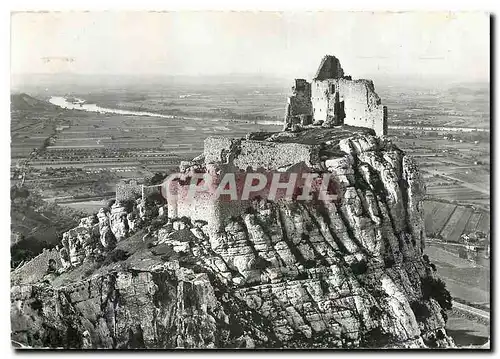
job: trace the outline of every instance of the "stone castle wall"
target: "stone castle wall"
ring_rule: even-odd
[[[315,122],[323,121],[328,122],[331,118],[335,117],[335,99],[337,96],[337,101],[343,102],[342,108],[345,116],[343,120],[343,124],[374,129],[378,136],[386,134],[387,123],[387,111],[381,103],[379,96],[375,93],[374,89],[373,82],[368,80],[350,80],[342,78],[338,79],[314,80],[312,86],[312,93],[311,97]]]
[[[381,100],[375,92],[373,82],[369,80],[352,80],[350,76],[345,76],[339,61],[335,56],[326,55],[323,59],[311,84],[302,79],[296,79],[293,89],[293,95],[288,98],[285,117],[284,130],[293,129],[294,124],[308,125],[312,122],[328,127],[345,124],[352,126],[370,128],[379,136],[387,134],[387,108],[381,104]]]
[[[259,169],[274,170],[302,162],[309,166],[318,160],[319,146],[296,143],[282,143],[266,141],[250,140],[243,140],[236,144],[235,140],[230,140],[220,137],[210,137],[205,140],[204,149],[205,163],[226,163],[231,162],[238,168],[242,170],[246,170],[250,168],[255,170]],[[228,158],[229,154],[233,154],[234,158]]]
[[[241,142],[241,151],[238,156],[234,160],[234,164],[239,168],[245,170],[249,167],[255,170],[259,169],[274,170],[281,168],[285,168],[301,162],[303,162],[310,167],[317,159],[319,150],[318,146],[295,143],[280,143],[264,141],[249,140]]]
[[[138,184],[134,181],[130,181],[129,183],[123,182],[118,183],[115,188],[116,193],[115,197],[116,201],[124,201],[135,200],[138,198],[144,198],[153,193],[160,193],[160,186],[156,185],[152,186],[145,186],[141,184]]]
[[[286,129],[293,124],[298,123],[305,125],[312,123],[312,117],[313,111],[311,99],[311,84],[303,79],[295,79],[295,85],[292,89],[294,94],[288,98],[286,110],[284,129]]]
[[[204,157],[205,155],[205,165],[216,163],[220,170],[221,179],[225,172],[236,172],[264,170],[270,171],[289,168],[302,162],[307,166],[312,166],[319,161],[319,146],[296,143],[283,143],[267,141],[249,140],[235,141],[220,137],[210,137],[205,140]],[[213,193],[197,192],[190,198],[187,193],[189,186],[180,184],[175,191],[177,198],[167,198],[168,213],[172,218],[188,217],[192,220],[208,221],[211,233],[219,231],[231,217],[243,215],[245,210],[249,205],[248,200],[231,200],[224,196],[216,200]]]
[[[212,136],[204,139],[204,157],[206,163],[227,163],[228,159],[227,157],[233,147],[238,145],[241,140],[235,140],[230,138],[219,136]]]
[[[168,213],[170,218],[177,218],[188,217],[193,222],[197,220],[208,222],[207,231],[213,234],[223,229],[230,219],[233,217],[242,215],[249,205],[249,201],[235,200],[230,200],[223,196],[216,200],[213,195],[202,192],[198,192],[191,199],[187,199],[181,194],[177,200],[167,200]],[[187,190],[186,186],[183,190]]]
[[[142,184],[137,184],[134,180],[129,183],[121,182],[117,184],[115,189],[116,193],[115,197],[116,201],[123,201],[134,200],[137,198],[142,196]]]

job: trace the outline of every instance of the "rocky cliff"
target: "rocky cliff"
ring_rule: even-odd
[[[203,219],[173,216],[165,211],[164,204],[139,200],[134,204],[117,203],[109,210],[101,210],[97,216],[82,221],[81,225],[65,234],[60,251],[62,263],[37,277],[13,274],[11,294],[12,339],[31,347],[92,348],[350,348],[366,347],[411,348],[454,346],[444,329],[449,296],[423,252],[424,244],[422,201],[425,188],[414,160],[386,139],[374,136],[372,131],[343,127],[330,129],[307,128],[294,133],[254,134],[247,136],[247,140],[280,143],[314,144],[319,150],[311,169],[331,173],[337,181],[340,200],[333,202],[253,199],[236,215],[220,217],[216,231]],[[207,163],[203,157],[182,166],[184,171],[204,172],[209,167],[241,163],[241,146],[233,146],[235,153],[225,153],[220,163]],[[294,164],[294,155],[289,154],[290,169]]]

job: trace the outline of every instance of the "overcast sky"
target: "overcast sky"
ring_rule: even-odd
[[[347,73],[357,77],[365,75],[382,76],[434,76],[453,77],[460,80],[487,80],[489,76],[489,16],[484,13],[363,13],[345,12],[283,13],[245,12],[181,12],[177,13],[131,12],[75,12],[71,13],[17,13],[12,15],[11,42],[11,71],[17,74],[71,72],[81,74],[142,74],[187,75],[212,75],[236,73],[260,74],[291,78],[298,77],[312,78],[323,54],[337,55]]]

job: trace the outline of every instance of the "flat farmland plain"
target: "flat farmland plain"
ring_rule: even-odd
[[[412,81],[411,85],[403,84],[396,80],[385,79],[381,78],[374,81],[377,92],[382,99],[384,104],[388,106],[389,111],[390,125],[404,125],[411,124],[450,126],[461,127],[459,126],[489,128],[490,122],[490,87],[488,83],[469,83],[465,84],[438,82],[438,80],[422,81]]]
[[[489,212],[478,210],[472,208],[439,201],[426,200],[424,203],[424,210],[426,234],[430,237],[440,236],[445,240],[451,242],[458,242],[461,234],[469,234],[479,230],[489,236],[490,230],[490,216]]]
[[[426,244],[425,253],[429,255],[431,262],[435,264],[437,268],[437,275],[441,277],[445,280],[447,289],[451,292],[452,297],[461,299],[473,304],[476,304],[488,307],[490,302],[490,270],[489,261],[481,261],[480,263],[459,257],[458,247],[442,243],[435,243],[431,241]]]
[[[426,183],[428,200],[443,200],[455,204],[469,206],[489,212],[490,208],[490,143],[489,133],[450,133],[434,131],[414,131],[410,133],[407,131],[391,130],[396,142],[417,160]]]
[[[27,123],[24,131],[18,123],[15,128],[20,128],[13,136],[13,179],[20,178],[24,172],[26,184],[39,190],[49,200],[60,198],[73,197],[79,199],[87,195],[92,202],[96,196],[108,196],[114,189],[120,178],[132,178],[141,180],[150,177],[156,173],[169,173],[175,171],[182,160],[190,160],[203,152],[203,140],[209,136],[241,137],[252,131],[277,131],[282,128],[271,121],[260,122],[244,120],[191,117],[176,117],[168,118],[145,116],[136,116],[63,109],[42,101],[34,100],[46,106],[40,114],[49,120],[42,122],[45,135],[36,126],[35,119]],[[29,118],[34,109],[27,107],[15,113],[16,118]],[[79,201],[71,205],[85,210],[90,205]],[[35,139],[26,138],[25,133],[34,129],[36,133]],[[25,163],[25,168],[15,168],[18,163]],[[32,99],[26,95],[18,95],[24,99]],[[33,154],[34,147],[42,149]]]
[[[483,203],[484,199],[488,199],[491,197],[489,195],[483,192],[475,191],[472,189],[464,186],[460,184],[456,185],[451,183],[450,185],[433,187],[434,186],[428,186],[427,191],[427,195],[438,198],[443,198],[447,199],[451,201],[456,201],[466,203],[472,203],[476,200],[478,200],[478,203]]]
[[[456,206],[452,204],[433,201],[424,201],[425,226],[427,235],[433,236],[431,235],[439,234],[446,224],[455,210]]]
[[[448,321],[446,325],[447,333],[452,336],[455,342],[458,347],[475,345],[478,346],[483,345],[489,341],[491,333],[490,326],[482,323],[479,323],[473,320],[465,318],[452,312],[449,316]]]
[[[164,162],[170,165],[173,160],[179,162],[180,159],[187,159],[186,155],[196,154],[195,156],[203,151],[203,140],[209,136],[220,136],[239,137],[253,131],[278,131],[281,126],[250,123],[227,120],[220,120],[215,123],[211,120],[176,118],[169,119],[143,116],[131,116],[107,115],[103,121],[102,114],[96,114],[85,120],[72,123],[68,127],[58,133],[53,143],[46,149],[49,154],[54,150],[64,149],[75,153],[75,160],[80,160],[78,149],[96,149],[94,155],[84,157],[89,160],[99,159],[100,149],[116,150],[124,155],[115,158],[114,163],[142,160],[141,156],[150,158],[156,166]],[[151,157],[151,152],[155,153]]]

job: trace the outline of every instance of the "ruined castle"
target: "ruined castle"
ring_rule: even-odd
[[[381,100],[374,90],[374,86],[372,80],[352,80],[351,76],[345,75],[338,59],[334,56],[326,55],[322,61],[311,84],[303,79],[296,79],[293,88],[293,95],[289,97],[286,110],[284,130],[289,130],[298,124],[303,126],[312,125],[320,125],[327,127],[346,125],[369,128],[374,130],[377,136],[386,135],[387,131],[387,107],[381,105]]]
[[[311,84],[303,79],[296,79],[293,94],[288,100],[284,125],[284,132],[280,134],[250,135],[243,139],[233,139],[225,137],[208,137],[204,142],[204,153],[196,160],[181,168],[182,178],[189,178],[202,168],[207,172],[221,177],[225,173],[237,173],[243,171],[267,171],[292,172],[299,164],[312,171],[323,172],[338,155],[331,147],[335,147],[340,141],[353,135],[354,132],[379,136],[387,134],[387,110],[374,90],[373,82],[369,80],[352,80],[350,76],[345,76],[339,61],[335,56],[327,55],[323,59]],[[215,200],[207,193],[199,194],[187,201],[168,198],[168,214],[174,217],[187,217],[209,223],[210,231],[217,232],[225,225],[227,218],[242,215],[251,202],[246,201],[225,201]],[[330,139],[329,144],[318,145],[320,133]],[[188,185],[176,190],[180,193],[188,191]]]
[[[437,278],[435,267],[424,254],[425,242],[423,204],[425,185],[415,160],[382,135],[386,133],[386,112],[369,81],[346,78],[337,58],[326,56],[312,83],[298,79],[288,106],[284,132],[253,132],[242,138],[209,137],[205,140],[203,153],[190,161],[182,161],[173,181],[173,193],[166,201],[146,201],[149,191],[157,191],[159,186],[147,186],[134,181],[122,182],[117,187],[117,200],[109,207],[81,220],[78,226],[64,233],[59,250],[47,251],[11,273],[11,339],[30,347],[90,349],[235,348],[447,348],[455,346],[446,331],[446,311],[451,308],[451,296]],[[235,200],[214,196],[211,190],[189,194],[192,182],[198,187],[200,176],[218,179],[229,173],[240,175],[256,172],[279,174],[300,173],[331,174],[339,200],[299,200],[295,197],[280,199],[264,195]],[[132,207],[123,202],[133,200]]]
[[[304,79],[295,79],[295,84],[292,88],[294,94],[288,98],[283,131],[293,131],[307,127],[338,128],[340,135],[340,126],[346,125],[363,129],[373,130],[376,136],[387,135],[387,107],[382,105],[380,97],[375,93],[373,81],[364,79],[352,80],[351,76],[346,76],[338,59],[331,55],[325,55],[311,84]],[[224,157],[238,147],[238,154],[234,159],[234,164],[240,171],[250,167],[254,169],[277,170],[290,164],[290,159],[294,158],[294,163],[302,162],[310,166],[312,162],[317,161],[319,146],[313,143],[302,143],[295,138],[290,144],[288,140],[275,141],[248,138],[236,141],[229,138],[216,136],[205,139],[203,158],[207,164],[220,163],[228,163],[229,159]],[[116,201],[132,200],[139,197],[143,199],[153,192],[159,192],[162,185],[146,186],[135,181],[123,181],[116,185]],[[206,215],[214,206],[203,199],[200,204],[195,201],[192,205],[169,203],[170,212],[178,216],[192,216],[194,212],[203,214],[200,219],[206,220]]]

